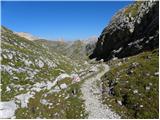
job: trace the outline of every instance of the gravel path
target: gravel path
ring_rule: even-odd
[[[107,65],[102,65],[104,66],[104,70],[96,75],[94,75],[94,76],[90,78],[85,81],[81,88],[82,94],[83,92],[83,97],[82,97],[85,101],[86,111],[87,111],[89,115],[88,116],[89,119],[95,119],[93,118],[101,119],[105,118],[106,119],[119,119],[120,117],[120,116],[113,112],[110,108],[105,105],[103,105],[100,99],[101,99],[101,92],[99,88],[97,88],[96,81],[99,80],[100,80],[100,78],[105,72],[109,71],[109,66]]]

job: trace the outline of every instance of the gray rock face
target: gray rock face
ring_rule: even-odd
[[[86,54],[89,55],[91,55],[93,52],[96,46],[96,40],[95,42],[91,42],[87,44],[85,50],[86,50]]]
[[[139,2],[135,2],[134,4],[130,5],[126,8],[122,9],[119,11],[117,13],[112,19],[109,24],[102,32],[98,39],[98,41],[96,45],[96,47],[90,57],[91,58],[103,59],[108,60],[114,57],[122,58],[125,57],[137,54],[145,50],[151,50],[155,48],[158,48],[159,40],[158,41],[159,33],[159,6],[159,2],[157,1],[153,1],[151,2],[147,1],[141,2],[143,1]]]

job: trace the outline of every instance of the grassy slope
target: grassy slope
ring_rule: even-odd
[[[78,70],[82,66],[75,63],[75,62],[68,58],[55,52],[50,52],[47,48],[26,39],[13,34],[13,32],[3,27],[2,28],[2,40],[1,44],[2,48],[2,58],[1,63],[5,66],[9,66],[16,69],[22,68],[26,70],[26,71],[15,72],[11,70],[13,73],[12,75],[6,71],[2,69],[1,73],[2,81],[1,79],[2,87],[2,96],[1,94],[2,101],[8,101],[14,99],[15,96],[18,95],[27,93],[33,85],[39,82],[47,81],[51,81],[55,79],[59,75],[62,73],[70,74]],[[39,118],[37,117],[44,118],[83,118],[86,116],[84,108],[83,100],[80,100],[81,92],[80,90],[76,96],[71,95],[71,90],[79,88],[80,83],[71,85],[71,78],[67,78],[63,80],[58,84],[66,83],[68,86],[68,88],[60,91],[59,93],[51,92],[51,93],[46,89],[41,90],[36,93],[34,97],[29,99],[28,108],[23,108],[19,107],[16,111],[16,118]],[[45,105],[40,102],[41,99],[45,99],[54,104],[49,106]],[[33,78],[27,79],[31,76],[26,72],[28,71],[35,72],[37,69],[38,71]],[[36,60],[40,60],[45,64],[42,68],[38,66]],[[32,65],[26,65],[25,60],[31,61]],[[57,66],[51,66],[50,63],[53,63]],[[12,54],[12,58],[10,60],[9,55]],[[18,78],[18,80],[14,80],[14,76]],[[8,92],[7,89],[9,86],[10,90]]]
[[[49,80],[54,77],[58,76],[61,72],[60,70],[64,70],[67,73],[72,73],[70,72],[74,71],[74,65],[73,67],[70,63],[70,61],[59,55],[53,54],[55,55],[50,54],[50,53],[40,46],[35,44],[31,41],[29,41],[25,39],[13,34],[10,30],[3,28],[2,32],[2,36],[3,36],[1,45],[2,49],[2,62],[1,60],[2,65],[8,65],[18,69],[19,68],[28,68],[33,70],[31,71],[37,70],[41,71],[37,73],[32,80],[24,79],[27,77],[29,77],[27,73],[26,72],[22,72],[18,73],[19,72],[13,72],[13,75],[8,74],[5,70],[1,72],[2,76],[2,85],[3,83],[2,90],[2,100],[6,100],[8,99],[4,96],[10,96],[14,95],[12,93],[8,93],[6,94],[5,90],[8,84],[12,83],[17,84],[23,85],[24,84],[34,84],[34,82],[44,80]],[[43,68],[39,68],[36,64],[36,59],[40,59],[42,60],[47,59],[54,62],[57,66],[55,67],[50,67],[50,65],[44,62],[44,66]],[[25,65],[24,61],[21,60],[24,59],[29,59],[33,64],[30,66]],[[6,55],[13,53],[14,52],[17,54],[11,54],[13,55],[13,59],[5,58],[4,59],[4,55],[8,56]],[[13,77],[17,77],[20,79],[17,81],[13,80],[12,81]],[[10,95],[7,94],[12,94]]]
[[[126,16],[129,16],[129,14],[133,17],[135,17],[137,14],[137,12],[141,4],[141,1],[136,1],[135,4],[133,4],[126,8],[125,11]]]
[[[119,60],[110,62],[111,66],[111,70],[102,77],[103,87],[104,91],[103,96],[103,100],[104,104],[108,104],[110,106],[125,118],[158,118],[159,112],[159,99],[158,95],[159,87],[159,76],[154,74],[159,71],[158,70],[159,66],[158,65],[159,61],[158,54],[158,50],[153,50],[155,51],[148,52],[144,52],[137,55],[129,58],[125,60]],[[112,93],[109,96],[107,90],[108,86],[110,88]],[[122,63],[118,65],[119,61],[120,62]]]

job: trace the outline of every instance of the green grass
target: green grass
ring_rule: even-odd
[[[158,59],[158,50],[155,50],[151,52],[144,52],[135,56],[131,57],[125,62],[120,66],[116,65],[110,68],[112,68],[112,69],[102,77],[103,85],[103,89],[105,89],[108,87],[113,87],[112,94],[113,95],[109,95],[106,93],[103,94],[103,98],[104,104],[106,104],[111,105],[113,109],[119,113],[124,118],[158,118],[159,112],[159,99],[158,95],[159,87],[159,80],[158,76],[153,75],[158,71]],[[116,102],[118,101],[122,101],[123,106],[121,106]],[[133,63],[135,63],[135,62],[139,64],[135,67],[133,67]],[[146,90],[146,87],[150,87],[150,90]],[[138,93],[134,93],[135,90],[138,90]]]
[[[88,115],[87,114],[85,111],[84,101],[80,98],[82,94],[80,89],[81,83],[76,83],[74,84],[69,87],[69,89],[67,89],[67,93],[68,93],[70,97],[68,98],[66,102],[67,102],[66,114],[66,118],[69,119],[74,119],[78,118],[76,119],[84,118]],[[72,91],[74,90],[78,93],[76,95],[72,95]]]
[[[135,17],[137,14],[139,8],[141,4],[141,1],[136,1],[136,3],[132,5],[127,8],[126,8],[125,12],[126,16],[129,16],[130,13],[132,17]]]

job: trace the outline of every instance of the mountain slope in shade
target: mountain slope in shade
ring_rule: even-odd
[[[141,52],[148,50],[152,50],[156,48],[158,48],[159,44],[158,35],[159,37],[159,2],[157,1],[138,1],[140,2],[135,2],[127,7],[117,12],[110,22],[108,26],[105,27],[100,36],[96,45],[96,47],[93,53],[89,58],[93,58],[109,60],[115,57],[121,58],[133,55],[135,55]]]

